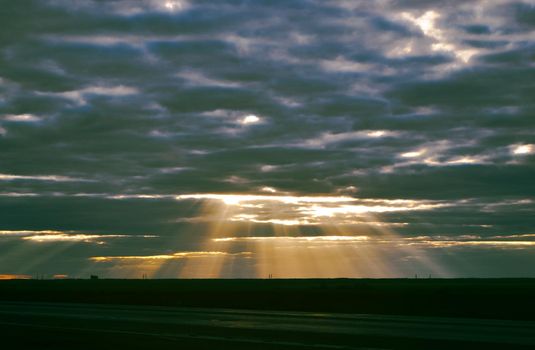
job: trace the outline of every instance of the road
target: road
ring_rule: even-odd
[[[535,348],[535,322],[517,321],[373,315],[294,312],[260,311],[142,306],[20,302],[0,302],[0,320],[1,340],[3,344],[12,343],[19,349],[45,349],[144,348],[227,349],[301,349],[305,348],[324,349],[450,349],[455,346],[459,348]]]

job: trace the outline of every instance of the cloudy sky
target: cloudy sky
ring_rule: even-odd
[[[0,275],[135,277],[268,277],[408,277],[412,276],[461,277],[506,277],[535,275],[535,1],[393,1],[297,0],[293,1],[79,0],[3,1],[0,22]]]

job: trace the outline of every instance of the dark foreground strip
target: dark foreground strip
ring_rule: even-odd
[[[243,343],[252,344],[268,345],[290,347],[298,347],[324,349],[340,349],[363,350],[386,350],[383,348],[356,347],[338,345],[322,344],[310,344],[286,341],[267,340],[263,340],[248,338],[241,338],[218,336],[201,335],[197,334],[173,333],[157,333],[121,330],[114,330],[95,328],[64,327],[45,325],[39,325],[27,323],[4,322],[0,321],[0,325],[5,326],[12,326],[26,328],[40,328],[44,330],[54,331],[55,330],[64,331],[87,332],[96,334],[101,333],[106,333],[110,334],[143,336],[154,337],[171,340],[178,340],[182,338],[186,338],[198,340],[205,340],[221,342]]]
[[[207,349],[288,349],[307,348],[330,349],[450,349],[454,348],[517,349],[530,349],[535,345],[535,323],[529,322],[402,317],[398,316],[329,314],[290,312],[226,310],[127,306],[38,303],[0,303],[0,326],[3,344],[15,344],[17,349],[50,349],[141,348],[153,350],[162,348]]]

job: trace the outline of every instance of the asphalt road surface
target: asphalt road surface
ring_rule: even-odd
[[[447,349],[456,348],[535,349],[535,322],[495,320],[393,316],[377,315],[263,311],[111,305],[17,302],[0,302],[0,342],[16,349],[179,349],[389,349]]]

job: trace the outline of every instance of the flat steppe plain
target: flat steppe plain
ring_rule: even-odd
[[[0,281],[0,301],[31,301],[170,306],[191,307],[325,312],[342,313],[371,313],[375,314],[462,317],[502,319],[535,320],[535,279],[164,279],[132,280],[106,279],[92,280],[75,279],[71,280],[14,280]]]
[[[0,327],[3,343],[22,349],[69,349],[118,348],[251,349],[449,349],[453,348],[518,349],[535,348],[535,279],[418,279],[232,280],[101,280],[20,280],[0,281]]]

